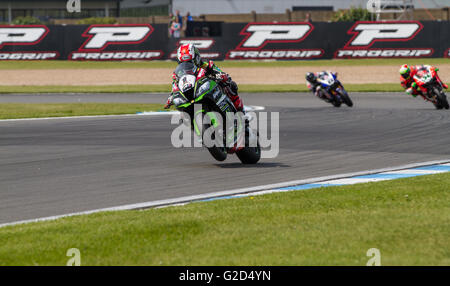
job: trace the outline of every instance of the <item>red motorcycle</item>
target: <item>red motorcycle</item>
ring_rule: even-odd
[[[437,109],[449,109],[449,104],[442,85],[436,78],[436,74],[437,70],[432,67],[422,67],[416,74],[413,78],[414,82],[412,85],[412,87],[420,91],[420,95],[426,100],[432,102]]]

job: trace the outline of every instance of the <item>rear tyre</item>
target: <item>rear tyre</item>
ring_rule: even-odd
[[[435,106],[437,109],[441,109],[446,108],[444,109],[449,109],[449,104],[446,96],[444,92],[440,92],[437,88],[434,88],[433,91],[436,95],[437,99],[437,104],[435,104]]]
[[[441,93],[439,97],[440,97],[441,106],[446,109],[449,109],[450,107],[446,96],[445,93]]]
[[[433,104],[437,110],[439,110],[443,109],[443,108],[438,101],[437,103],[433,103]]]
[[[256,134],[257,138],[257,145],[258,146],[254,147],[247,146],[248,145],[247,143],[250,142],[249,137],[249,132],[246,132],[246,141],[245,139],[246,145],[246,147],[236,152],[236,154],[240,161],[244,164],[255,164],[260,160],[261,156],[261,149],[259,143],[259,134]]]
[[[255,164],[260,160],[261,156],[261,152],[259,143],[257,147],[245,147],[236,153],[236,154],[240,161],[244,164]]]

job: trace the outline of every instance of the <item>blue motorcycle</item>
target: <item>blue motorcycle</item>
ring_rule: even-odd
[[[317,80],[320,84],[321,90],[319,91],[323,92],[323,99],[328,102],[332,104],[336,107],[340,107],[342,103],[345,103],[347,106],[352,107],[353,103],[348,94],[339,80],[337,80],[337,75],[327,71],[322,73],[318,76]]]

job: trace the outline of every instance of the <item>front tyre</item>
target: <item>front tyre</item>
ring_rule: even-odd
[[[346,91],[342,90],[341,95],[341,97],[343,101],[347,106],[352,107],[353,105],[353,103],[348,94]]]
[[[336,98],[332,101],[333,106],[336,107],[340,107],[342,103],[341,101]]]
[[[194,118],[194,126],[203,126],[202,131],[196,131],[197,135],[201,136],[203,142],[204,136],[204,131],[212,129],[215,131],[211,135],[212,142],[219,140],[223,140],[220,135],[222,126],[219,122],[218,128],[213,128],[215,127],[211,124],[202,121],[203,116],[209,114],[205,111],[196,114]],[[220,146],[224,146],[224,144],[220,145],[219,142],[214,142],[217,143],[210,147],[205,146],[214,159],[218,161],[222,161],[226,160],[227,156],[227,152],[226,148]],[[210,116],[211,122],[213,120]]]
[[[226,152],[225,148],[217,147],[209,147],[211,148],[207,148],[209,152],[212,156],[212,157],[218,161],[222,161],[226,160],[227,156],[227,152]]]

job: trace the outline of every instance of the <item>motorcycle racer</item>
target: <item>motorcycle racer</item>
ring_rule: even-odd
[[[326,100],[328,99],[325,92],[322,90],[320,80],[322,78],[327,74],[327,71],[321,71],[323,72],[318,72],[314,73],[310,72],[306,73],[305,79],[306,79],[308,89],[315,95],[321,99]],[[335,73],[330,72],[334,75]]]
[[[243,107],[243,103],[238,94],[238,88],[237,83],[233,81],[229,75],[218,68],[211,60],[207,61],[203,61],[197,48],[192,44],[186,44],[180,46],[177,51],[177,62],[179,63],[187,61],[192,61],[197,68],[203,68],[206,72],[206,74],[216,79],[222,86],[224,90],[227,95],[231,100],[238,111],[244,112]],[[172,93],[178,89],[178,79],[176,74],[172,72],[172,92],[168,99],[166,104],[163,108],[169,108],[172,104]]]
[[[401,76],[400,79],[400,83],[407,93],[415,97],[418,95],[421,95],[421,91],[416,83],[413,78],[420,70],[430,70],[434,69],[436,72],[436,78],[439,83],[447,90],[449,86],[442,82],[437,73],[439,69],[435,67],[428,65],[420,65],[408,66],[407,64],[403,64],[400,69],[399,72]]]

